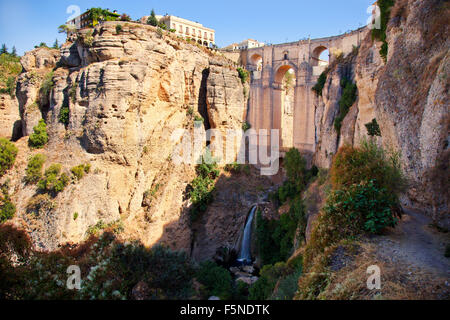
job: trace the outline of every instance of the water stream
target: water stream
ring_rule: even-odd
[[[246,264],[251,264],[252,262],[251,251],[251,241],[252,227],[255,214],[257,207],[258,206],[254,206],[251,210],[250,214],[246,223],[243,236],[241,245],[241,249],[237,260],[239,263]]]

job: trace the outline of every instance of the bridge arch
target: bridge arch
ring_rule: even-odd
[[[261,71],[262,69],[263,58],[262,57],[260,54],[254,53],[250,58],[250,63],[255,71]]]
[[[281,63],[275,66],[274,71],[275,69],[274,74],[273,81],[275,85],[281,85],[286,74],[291,69],[296,78],[298,69],[296,65],[289,61]]]
[[[325,66],[329,64],[329,62],[330,52],[328,47],[324,45],[318,45],[312,52],[311,59],[312,57],[312,65],[315,66]]]

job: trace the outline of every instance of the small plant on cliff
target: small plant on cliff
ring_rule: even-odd
[[[44,145],[48,142],[47,127],[45,121],[41,119],[38,124],[38,125],[33,128],[34,132],[30,135],[29,140],[29,147],[39,149],[44,147]]]
[[[84,177],[84,175],[90,172],[90,169],[91,165],[89,164],[81,164],[71,169],[71,172],[74,178],[79,181],[80,180]]]
[[[371,137],[377,136],[381,137],[381,133],[380,128],[376,120],[377,119],[373,119],[372,121],[366,124],[365,125],[366,128],[369,136],[373,136]]]
[[[343,92],[339,104],[340,109],[339,114],[336,118],[334,122],[334,126],[335,130],[339,133],[341,129],[342,122],[348,113],[350,108],[356,100],[357,96],[357,85],[351,81],[345,78],[341,79],[341,85]]]
[[[0,138],[0,177],[2,177],[14,164],[18,151],[17,147],[12,143],[6,139],[2,138]]]
[[[208,150],[203,157],[204,161],[203,163],[197,166],[196,171],[198,176],[193,180],[190,186],[191,190],[189,194],[191,199],[192,205],[190,212],[191,222],[197,221],[203,213],[207,210],[208,206],[213,200],[213,193],[215,189],[215,180],[218,176],[220,171],[217,168],[216,161],[212,158],[211,154]]]
[[[59,121],[65,125],[67,127],[69,123],[70,117],[70,110],[67,102],[64,102],[62,108],[61,106],[59,117]]]
[[[15,206],[12,202],[9,195],[9,181],[8,180],[7,182],[0,186],[0,223],[6,222],[5,221],[13,218],[16,211],[16,207]]]
[[[249,78],[249,72],[246,70],[240,67],[238,67],[237,70],[242,83],[243,84],[247,82]]]
[[[118,24],[116,27],[116,34],[118,35],[122,33],[123,29],[122,25]]]
[[[52,164],[45,172],[44,176],[38,183],[38,187],[41,192],[46,192],[50,193],[54,196],[60,192],[62,192],[69,183],[69,178],[66,173],[61,173],[62,168],[61,164]]]
[[[245,132],[251,129],[251,125],[247,122],[244,122],[242,126],[242,130]]]
[[[323,89],[325,85],[328,73],[328,70],[327,70],[323,72],[322,73],[319,77],[317,82],[313,88],[312,89],[318,96],[322,96]]]
[[[38,182],[42,177],[42,172],[43,166],[46,160],[46,156],[42,154],[37,154],[32,157],[29,160],[26,171],[25,182],[30,184],[34,184]]]

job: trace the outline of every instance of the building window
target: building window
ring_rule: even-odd
[[[186,35],[189,35],[189,27],[186,27]]]

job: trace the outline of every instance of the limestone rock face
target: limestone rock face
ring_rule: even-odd
[[[446,228],[450,228],[449,201],[449,129],[448,80],[445,75],[449,73],[449,31],[443,19],[449,14],[447,7],[437,5],[435,1],[417,1],[411,0],[398,3],[388,26],[387,36],[389,51],[386,65],[379,54],[381,43],[372,40],[369,34],[363,42],[356,58],[350,62],[351,75],[358,87],[358,99],[345,118],[339,136],[334,132],[333,122],[338,110],[338,102],[342,93],[338,86],[341,75],[339,65],[332,66],[322,96],[316,99],[316,144],[315,164],[320,167],[329,167],[338,146],[345,143],[358,145],[362,137],[367,136],[365,125],[375,118],[380,126],[382,137],[376,139],[379,143],[400,152],[402,167],[409,180],[408,190],[403,199],[403,205],[422,210],[432,216],[435,222]]]
[[[5,94],[0,94],[0,136],[8,139],[15,138],[19,137],[21,135],[20,116],[18,104],[17,100],[9,95]]]
[[[195,177],[195,162],[176,164],[172,159],[182,138],[172,134],[181,129],[191,134],[194,127],[194,116],[190,110],[206,115],[213,114],[212,127],[227,122],[229,128],[242,127],[245,110],[243,87],[231,62],[200,47],[185,42],[168,33],[161,35],[151,26],[122,22],[123,32],[116,34],[116,22],[107,22],[95,27],[90,38],[88,34],[73,36],[62,48],[58,67],[53,72],[53,86],[45,110],[33,112],[32,106],[39,96],[40,81],[32,81],[35,74],[44,74],[59,61],[50,59],[55,55],[39,50],[27,54],[23,60],[26,72],[19,78],[18,95],[25,135],[31,134],[32,127],[43,116],[48,126],[49,142],[45,149],[32,152],[47,154],[46,168],[53,163],[61,163],[68,174],[72,167],[85,163],[91,163],[91,170],[81,181],[72,183],[62,192],[52,199],[50,209],[38,217],[28,214],[26,208],[30,199],[36,192],[36,186],[25,186],[19,178],[13,179],[14,197],[18,211],[17,223],[21,223],[29,230],[33,240],[41,249],[53,249],[65,242],[78,242],[84,239],[88,228],[100,222],[106,224],[120,221],[124,228],[122,236],[128,239],[138,239],[148,246],[160,242],[174,249],[190,252],[192,236],[189,220],[189,201],[186,196],[187,187]],[[207,103],[207,91],[227,98],[226,105],[215,99]],[[59,115],[63,107],[69,109],[69,120],[67,124],[60,123]],[[17,166],[16,175],[24,175],[27,161],[25,157]],[[208,74],[222,74],[227,81],[208,80]],[[206,108],[216,110],[210,113]]]
[[[56,66],[56,64],[59,59],[59,50],[56,49],[38,48],[26,53],[21,59],[21,63],[25,72],[29,72],[33,70],[40,69],[50,69]]]

